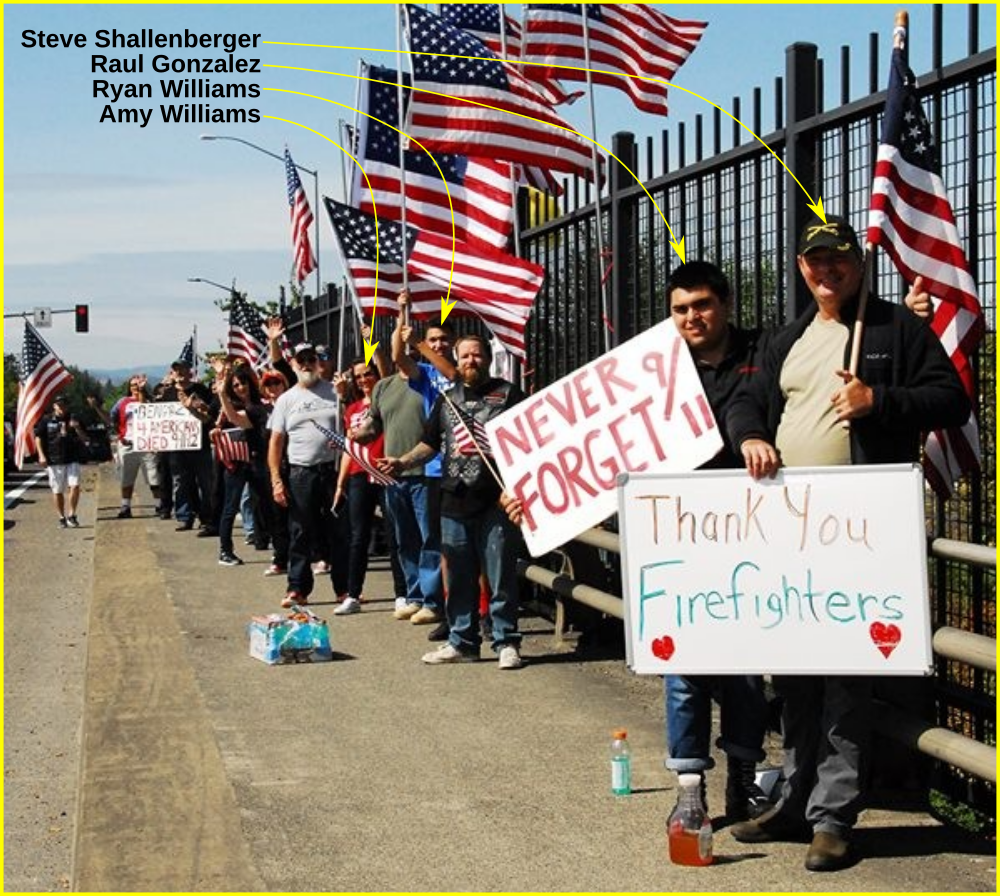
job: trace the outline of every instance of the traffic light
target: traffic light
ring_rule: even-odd
[[[77,304],[75,307],[75,328],[76,332],[81,333],[89,332],[89,306],[86,304]]]

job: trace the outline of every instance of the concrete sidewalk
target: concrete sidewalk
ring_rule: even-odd
[[[431,668],[420,663],[428,629],[392,619],[391,577],[379,568],[370,574],[362,614],[336,618],[325,581],[316,591],[313,610],[329,620],[335,656],[331,664],[269,667],[247,656],[246,624],[252,614],[277,611],[285,581],[261,577],[270,555],[246,548],[242,568],[217,566],[217,539],[200,539],[139,509],[140,519],[116,521],[116,487],[108,467],[100,480],[74,887],[89,890],[202,890],[361,891],[383,890],[690,891],[994,891],[996,862],[989,847],[943,829],[922,813],[867,811],[858,839],[866,858],[855,868],[829,876],[803,870],[803,845],[742,846],[723,830],[715,834],[716,865],[692,870],[669,864],[663,826],[675,798],[673,779],[663,770],[662,684],[628,674],[621,660],[593,660],[553,650],[549,622],[525,618],[525,669],[501,673],[493,662]],[[636,793],[622,799],[610,795],[608,749],[612,727],[628,728]],[[723,774],[710,776],[710,804],[722,807]]]

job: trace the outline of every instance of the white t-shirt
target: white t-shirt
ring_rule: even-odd
[[[297,385],[282,394],[275,402],[268,426],[271,432],[287,434],[287,451],[289,463],[298,466],[311,466],[336,460],[336,452],[328,446],[328,437],[315,424],[335,432],[338,415],[338,399],[332,384],[322,379],[316,385],[308,388]]]

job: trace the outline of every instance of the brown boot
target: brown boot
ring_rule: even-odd
[[[846,868],[854,863],[854,858],[848,841],[837,834],[825,831],[820,831],[815,834],[807,851],[805,861],[806,869],[812,871],[834,871]]]
[[[737,841],[745,843],[782,842],[808,842],[812,832],[806,822],[774,808],[753,820],[737,823],[730,828],[732,835]]]

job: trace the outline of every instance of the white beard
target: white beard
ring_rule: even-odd
[[[297,379],[300,385],[308,388],[313,386],[319,381],[320,377],[318,371],[306,370],[297,370],[296,373]]]

